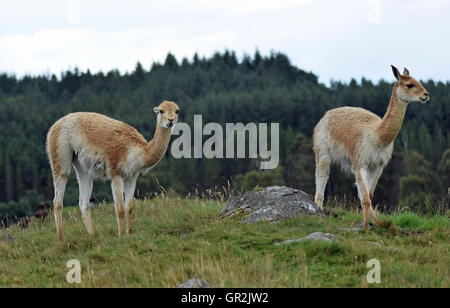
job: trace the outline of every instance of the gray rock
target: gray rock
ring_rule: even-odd
[[[212,286],[202,279],[200,278],[193,278],[179,285],[178,288],[212,288]]]
[[[326,213],[317,206],[310,198],[308,194],[300,190],[282,186],[269,186],[260,191],[253,191],[247,192],[229,202],[222,210],[220,216],[221,218],[234,217],[240,217],[244,223],[253,223],[259,221],[265,221],[276,222],[302,215],[311,215],[326,216]]]
[[[9,243],[13,242],[17,242],[19,240],[17,239],[12,237],[11,235],[7,234],[6,235],[2,235],[1,238],[4,241]]]
[[[354,228],[339,228],[340,231],[351,232],[357,232],[362,231],[362,229],[358,227]]]
[[[303,238],[288,240],[276,243],[275,244],[276,246],[284,244],[288,244],[296,242],[299,242],[307,240],[322,241],[335,242],[339,242],[339,239],[335,236],[333,234],[320,232],[314,232]]]

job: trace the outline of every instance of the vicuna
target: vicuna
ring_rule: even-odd
[[[156,130],[153,139],[149,142],[134,128],[124,123],[99,114],[79,112],[69,114],[57,121],[50,129],[47,136],[47,148],[52,170],[55,194],[54,201],[54,211],[58,240],[62,241],[62,219],[63,199],[66,185],[73,164],[79,185],[79,205],[84,223],[89,234],[93,235],[94,231],[91,220],[90,203],[94,177],[101,177],[111,180],[112,192],[115,204],[118,226],[118,235],[122,236],[125,216],[127,221],[127,234],[131,233],[132,229],[131,217],[133,206],[133,200],[137,177],[141,173],[145,173],[157,164],[165,153],[169,142],[173,127],[178,118],[179,108],[174,102],[165,101],[153,109],[157,116]]]
[[[316,163],[316,188],[315,201],[321,208],[323,204],[325,187],[329,177],[330,163],[339,163],[343,170],[352,172],[355,176],[358,194],[363,210],[363,229],[368,230],[368,215],[372,218],[374,222],[378,223],[376,215],[371,203],[375,188],[384,168],[391,159],[393,148],[393,143],[401,127],[408,104],[413,102],[426,103],[430,98],[427,91],[420,82],[409,76],[409,71],[405,68],[402,76],[397,69],[392,65],[393,73],[397,81],[394,86],[389,105],[386,113],[382,119],[373,113],[364,109],[355,107],[345,107],[329,110],[319,122],[315,128],[313,138]]]

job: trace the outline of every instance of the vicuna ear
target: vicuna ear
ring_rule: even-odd
[[[159,112],[159,108],[158,107],[154,107],[153,109],[156,114],[160,113]]]
[[[406,68],[404,68],[403,75],[408,76],[410,75],[409,70]]]
[[[400,74],[398,70],[395,66],[391,65],[394,76],[398,81],[400,77]]]

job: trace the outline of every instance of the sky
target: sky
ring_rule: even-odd
[[[154,61],[163,62],[169,51],[180,61],[184,56],[191,60],[195,53],[209,58],[214,52],[235,51],[240,58],[245,54],[253,55],[256,50],[267,56],[272,51],[285,53],[298,68],[315,73],[321,82],[328,84],[332,80],[348,81],[352,78],[360,80],[363,76],[376,82],[381,79],[393,81],[390,64],[394,64],[401,70],[406,66],[413,76],[422,80],[450,81],[450,0],[216,0],[126,0],[58,0],[7,0],[2,2],[0,13],[0,73],[14,74],[19,77],[26,75],[53,74],[60,75],[62,71],[77,67],[82,71],[96,72],[117,69],[122,72],[131,72],[139,60],[147,70]]]

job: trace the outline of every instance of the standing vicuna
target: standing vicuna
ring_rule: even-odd
[[[66,184],[73,164],[75,169],[79,185],[79,203],[84,223],[90,236],[94,233],[91,219],[89,203],[93,186],[93,177],[100,177],[110,179],[117,217],[119,237],[122,235],[125,215],[127,219],[127,234],[132,232],[131,218],[134,192],[138,175],[146,172],[157,164],[165,153],[172,133],[172,129],[178,118],[179,108],[174,102],[165,101],[153,109],[157,116],[156,130],[153,139],[149,142],[134,128],[124,123],[96,113],[71,113],[60,119],[51,127],[47,136],[47,149],[52,169],[55,194],[54,203],[54,211],[58,240],[62,240],[62,218],[63,200]]]
[[[364,230],[368,230],[368,214],[378,224],[376,214],[372,207],[371,202],[376,185],[383,169],[391,159],[393,148],[393,143],[401,127],[408,104],[412,102],[426,103],[429,99],[429,94],[420,82],[409,76],[409,71],[405,68],[402,76],[397,69],[392,65],[393,73],[397,81],[393,89],[392,96],[386,113],[382,119],[373,113],[361,108],[353,107],[343,107],[329,110],[315,127],[313,140],[316,163],[316,188],[315,201],[321,208],[323,203],[326,184],[328,180],[331,163],[339,163],[344,171],[350,171],[355,175],[358,194],[364,212]]]

